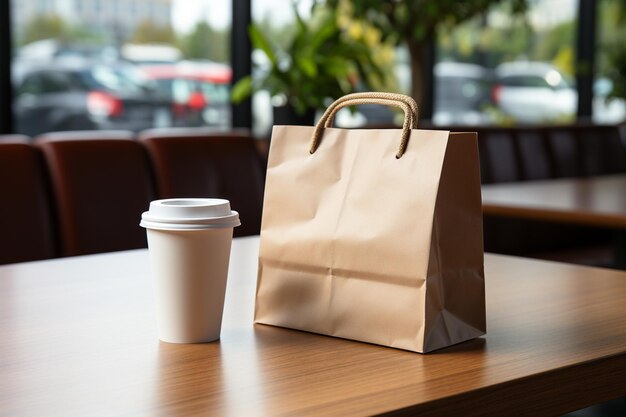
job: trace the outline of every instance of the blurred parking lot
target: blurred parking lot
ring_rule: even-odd
[[[13,63],[15,98],[14,114],[17,132],[30,135],[59,130],[106,129],[126,129],[137,131],[153,127],[188,126],[207,126],[228,129],[231,125],[230,87],[232,72],[228,65],[205,61],[184,60],[169,51],[162,56],[135,48],[135,53],[147,60],[133,62],[104,48],[99,50],[62,47],[55,47],[51,40],[25,48],[27,52],[17,56]],[[456,62],[442,62],[435,65],[435,104],[432,123],[436,125],[485,125],[506,123],[529,124],[561,123],[573,120],[576,112],[577,94],[572,82],[554,66],[543,62],[518,61],[500,64],[494,70],[475,64]],[[598,79],[595,84],[594,117],[598,123],[615,123],[626,117],[626,106],[623,100],[606,100],[613,87],[608,79]],[[398,123],[398,114],[381,106],[364,106],[355,111],[342,110],[337,119],[338,126],[352,127]],[[262,90],[253,97],[256,136],[267,135],[272,125],[272,98]]]
[[[101,129],[125,129],[136,131],[154,127],[189,126],[207,126],[226,129],[231,126],[229,91],[232,74],[229,66],[204,60],[192,61],[181,59],[169,49],[133,48],[134,55],[146,60],[130,60],[108,48],[88,48],[64,45],[51,39],[27,45],[19,51],[12,65],[14,92],[14,117],[17,132],[32,136],[51,131]]]

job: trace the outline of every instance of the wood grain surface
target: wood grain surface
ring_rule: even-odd
[[[563,222],[591,226],[626,229],[626,174],[592,177],[581,179],[561,179],[482,185],[483,213],[487,215],[524,218],[540,220]]]
[[[413,415],[555,415],[626,394],[626,272],[491,255],[486,256],[488,328],[486,337],[426,355],[252,323],[258,247],[258,237],[234,240],[221,341],[208,344],[178,345],[159,342],[156,331],[147,251],[141,250],[0,266],[0,416],[234,416],[269,415],[340,416],[384,414]]]

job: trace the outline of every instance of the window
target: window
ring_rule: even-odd
[[[29,106],[38,101],[14,103],[14,123],[18,132],[34,135],[53,130],[67,130],[67,124],[57,125],[56,121],[66,119],[66,115],[90,120],[95,128],[131,128],[137,131],[155,127],[154,120],[166,121],[171,126],[230,126],[230,106],[228,100],[231,73],[229,61],[230,15],[231,2],[207,0],[71,0],[63,1],[41,0],[14,0],[11,7],[15,47],[12,65],[17,90],[32,96],[73,91],[73,97],[58,101],[56,106],[38,109],[38,118],[32,118]],[[205,94],[197,79],[210,65],[222,68],[223,77],[206,94],[211,100],[202,98]],[[94,120],[89,104],[116,102],[116,118]],[[141,103],[141,112],[154,112],[154,117],[131,118],[135,103]],[[133,118],[133,124],[121,122]],[[156,116],[168,112],[167,118]],[[186,86],[189,91],[182,91],[180,86]]]
[[[596,62],[596,70],[593,88],[593,121],[597,123],[619,123],[626,120],[626,46],[626,15],[623,9],[623,2],[616,0],[603,0],[598,3],[597,17]]]
[[[488,11],[482,16],[440,32],[437,41],[437,63],[435,67],[435,98],[433,120],[436,124],[485,124],[516,123],[537,124],[570,122],[574,120],[577,107],[577,95],[574,79],[575,42],[577,19],[577,0],[537,0],[529,3],[529,9],[525,15],[513,15],[506,1]]]
[[[252,20],[270,40],[284,47],[294,35],[296,18],[293,7],[297,7],[298,12],[302,18],[306,19],[310,18],[310,10],[314,0],[303,0],[293,3],[280,0],[252,0]],[[262,90],[254,93],[252,97],[253,129],[254,135],[260,137],[269,137],[273,123],[273,108],[275,104],[281,104],[282,97],[271,97],[268,91]],[[253,65],[253,78],[258,79],[268,68],[267,58],[259,51],[253,51],[252,57]]]

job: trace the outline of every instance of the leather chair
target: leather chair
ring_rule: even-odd
[[[139,227],[141,213],[147,209],[151,200],[156,199],[147,156],[142,146],[134,140],[131,132],[96,132],[59,132],[38,137],[35,142],[42,150],[50,172],[53,191],[57,203],[63,256],[68,256],[147,247],[145,231]]]
[[[554,172],[556,178],[577,177],[582,176],[580,149],[575,129],[568,126],[545,127],[544,129],[549,148]]]
[[[8,142],[0,143],[0,179],[0,205],[2,213],[0,217],[0,264],[19,262],[51,258],[58,255],[49,191],[45,178],[41,156],[36,148],[29,144],[18,141]]]
[[[543,131],[539,128],[521,127],[511,131],[515,138],[521,167],[523,175],[523,180],[535,180],[548,179],[554,176],[546,140]]]
[[[480,128],[478,135],[478,141],[481,164],[481,176],[484,183],[510,182],[522,180],[521,169],[515,139],[510,130],[503,128]],[[463,131],[476,131],[477,128],[465,130]]]
[[[598,175],[602,175],[626,172],[626,143],[622,143],[619,127],[611,125],[590,125],[592,124],[575,127],[580,148],[581,162],[581,168],[583,175],[589,176]]]
[[[156,130],[144,131],[140,136],[140,141],[147,149],[154,167],[159,198],[190,197],[203,197],[224,198],[230,200],[232,209],[239,212],[242,224],[234,230],[234,236],[242,236],[259,234],[261,221],[263,185],[264,179],[261,159],[255,145],[255,139],[245,132],[215,133],[200,129],[189,128],[174,130],[170,129],[162,131]]]

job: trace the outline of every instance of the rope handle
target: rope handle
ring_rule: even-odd
[[[340,109],[348,106],[364,104],[379,104],[387,106],[393,106],[401,108],[404,112],[405,116],[402,131],[401,141],[395,158],[401,158],[407,147],[411,129],[417,127],[417,106],[414,100],[410,97],[398,94],[386,93],[356,93],[342,97],[331,104],[322,116],[315,127],[311,142],[310,151],[311,155],[316,151],[320,144],[324,129],[332,126],[332,122],[336,114]]]
[[[330,113],[328,120],[324,127],[332,127],[336,114],[339,109],[335,107],[346,101],[356,99],[380,99],[402,101],[409,105],[413,114],[414,121],[410,128],[417,129],[418,117],[418,107],[416,101],[411,97],[403,94],[380,92],[363,92],[361,93],[356,93],[348,94],[339,98],[328,107],[324,114]],[[362,104],[369,104],[367,103],[359,103]]]

